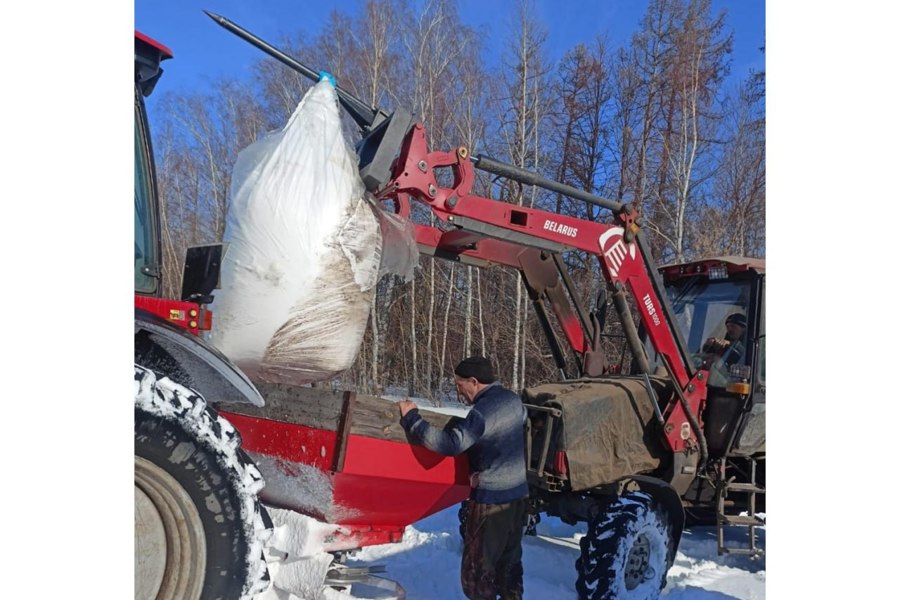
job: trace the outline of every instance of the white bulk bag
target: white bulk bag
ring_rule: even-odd
[[[212,342],[253,379],[298,384],[328,379],[352,365],[364,334],[382,259],[382,226],[391,239],[389,270],[410,279],[418,258],[411,224],[380,211],[367,197],[357,169],[357,158],[343,138],[336,92],[331,84],[323,80],[308,91],[282,131],[271,134],[240,152],[232,178],[232,198],[223,239],[229,244],[222,264],[221,289],[214,294]]]

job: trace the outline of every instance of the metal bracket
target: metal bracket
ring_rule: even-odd
[[[353,598],[371,600],[406,600],[406,591],[398,582],[374,575],[373,573],[385,573],[385,567],[381,565],[350,567],[335,563],[328,572],[324,584],[328,586],[344,589],[348,588]]]

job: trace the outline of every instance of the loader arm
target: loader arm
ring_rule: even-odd
[[[703,443],[697,420],[706,397],[706,371],[695,370],[687,359],[680,331],[670,318],[673,313],[640,229],[638,212],[629,206],[596,197],[596,202],[613,211],[613,224],[604,224],[546,211],[506,203],[472,194],[475,166],[465,146],[446,152],[428,152],[424,125],[416,122],[409,130],[393,166],[392,177],[375,194],[380,200],[393,204],[397,213],[409,217],[411,199],[427,205],[436,217],[451,228],[447,230],[425,225],[416,225],[417,242],[425,252],[443,258],[455,257],[469,264],[495,263],[518,269],[529,280],[529,261],[535,261],[535,252],[556,253],[576,249],[596,256],[605,280],[613,290],[630,292],[654,349],[662,356],[673,381],[681,391],[664,410],[666,438],[673,451],[684,451]],[[588,335],[569,306],[551,298],[551,304],[558,317],[567,341],[574,352],[583,355],[591,349]],[[454,182],[448,187],[441,187],[435,174],[436,170],[450,168]],[[526,179],[513,172],[506,175],[519,181]],[[478,158],[478,162],[489,161],[496,166],[496,161]],[[540,184],[539,177],[532,176],[533,183]],[[644,352],[641,347],[631,349],[636,353]]]

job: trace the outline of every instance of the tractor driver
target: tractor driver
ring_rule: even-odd
[[[704,356],[703,365],[710,369],[710,385],[724,385],[728,378],[730,367],[743,359],[745,352],[744,336],[746,332],[747,323],[746,316],[740,313],[733,313],[727,317],[725,326],[726,330],[725,338],[709,338],[704,344],[702,349]]]

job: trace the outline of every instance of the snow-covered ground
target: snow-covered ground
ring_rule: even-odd
[[[459,567],[462,545],[458,530],[457,506],[453,506],[408,527],[401,543],[369,547],[357,552],[348,564],[383,564],[387,569],[385,576],[399,582],[406,590],[408,600],[465,600],[459,581]],[[734,555],[717,556],[715,527],[700,527],[685,531],[675,563],[669,573],[668,584],[662,596],[674,600],[757,600],[765,598],[765,557],[755,559]],[[585,530],[584,525],[570,526],[544,514],[537,527],[538,537],[525,536],[523,550],[525,599],[534,600],[575,598],[575,561],[579,554],[579,541]],[[760,545],[765,546],[765,530],[761,527],[757,532]]]
[[[364,548],[349,556],[346,561],[347,566],[385,566],[384,577],[397,582],[406,590],[408,600],[465,600],[459,581],[459,572],[462,543],[458,531],[457,505],[435,514],[407,528],[402,542]],[[675,562],[669,573],[668,584],[661,596],[674,600],[759,600],[765,598],[765,557],[754,558],[734,555],[717,556],[715,528],[698,527],[685,530]],[[525,600],[540,600],[575,598],[575,562],[579,554],[579,541],[584,532],[584,525],[569,526],[555,518],[544,515],[537,527],[538,535],[524,537]],[[266,600],[299,600],[310,596],[307,581],[318,572],[321,578],[329,563],[328,554],[311,552],[307,558],[279,564],[270,560],[270,571],[276,584],[286,586],[277,590],[271,589],[262,597]],[[291,524],[276,531],[276,536],[293,536],[292,531],[304,531],[302,548],[290,548],[291,540],[279,540],[274,543],[291,554],[297,551],[302,554],[315,549],[308,541],[329,526],[311,523],[293,513],[275,510],[273,516],[277,520],[286,517]],[[730,547],[746,541],[746,535],[738,531],[728,539]],[[348,596],[328,591],[323,596],[328,600],[344,600]],[[759,527],[757,540],[760,547],[765,547],[765,529]],[[384,597],[360,594],[354,589],[355,597]],[[286,590],[301,591],[302,597]]]

